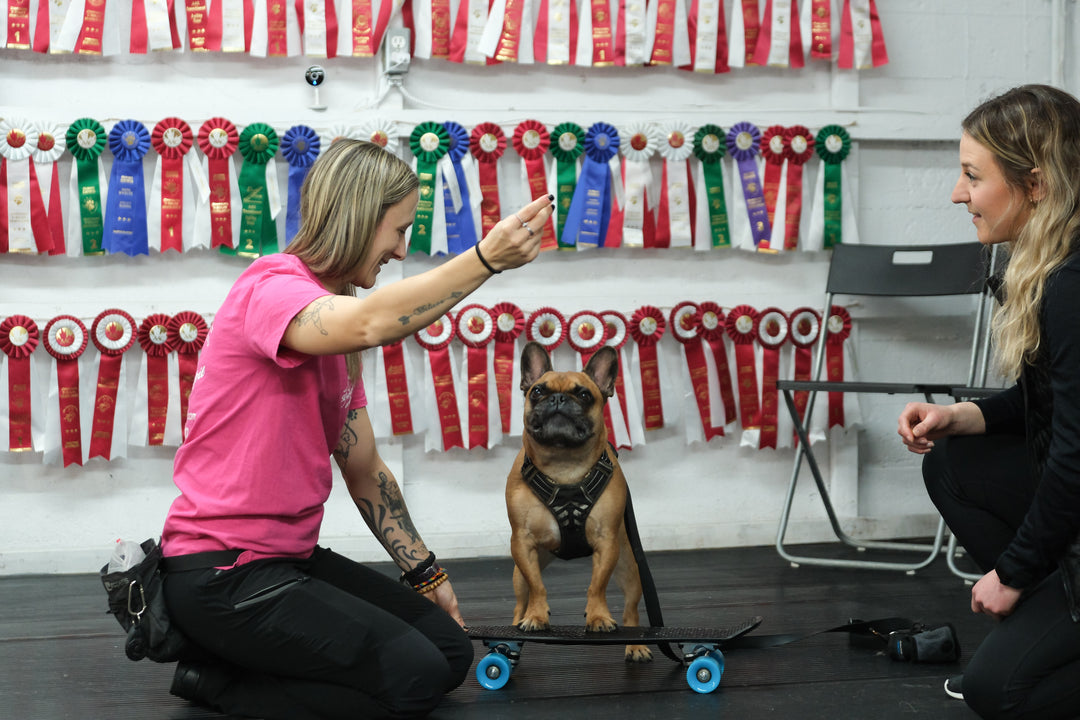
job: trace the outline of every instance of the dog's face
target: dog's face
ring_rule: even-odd
[[[604,402],[613,394],[618,369],[617,354],[610,346],[602,348],[594,354],[582,372],[553,372],[549,355],[543,346],[529,341],[523,350],[521,358],[521,388],[525,394],[524,430],[527,436],[540,446],[558,448],[577,448],[606,440],[603,415]]]

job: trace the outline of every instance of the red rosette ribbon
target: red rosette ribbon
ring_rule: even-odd
[[[605,344],[608,328],[604,319],[597,313],[588,310],[578,312],[570,317],[567,327],[567,339],[570,346],[579,353],[583,367],[587,364],[592,355]]]
[[[670,319],[672,334],[681,345],[692,389],[706,441],[718,436],[724,436],[723,427],[713,427],[709,384],[708,365],[700,333],[701,328],[697,320],[700,308],[696,303],[685,301],[675,305],[670,314]]]
[[[617,401],[616,406],[619,413],[612,413],[612,403],[605,404],[604,415],[609,437],[618,449],[632,448],[628,409],[628,390],[622,369],[622,356],[621,349],[629,337],[628,320],[622,313],[615,311],[605,311],[600,314],[606,326],[604,345],[614,348],[619,355],[619,371],[616,377],[614,397]],[[618,414],[617,418],[612,415]]]
[[[776,308],[771,307],[760,311],[755,321],[755,336],[762,349],[761,430],[759,448],[777,448],[778,397],[777,382],[779,378],[779,359],[780,349],[787,340],[789,332],[788,319],[782,311]]]
[[[784,132],[784,156],[788,160],[786,202],[786,220],[784,246],[785,250],[793,250],[797,248],[800,232],[800,221],[802,209],[803,179],[803,166],[815,153],[815,137],[806,126],[794,125],[786,128]]]
[[[544,346],[549,354],[561,344],[567,335],[567,326],[565,318],[559,311],[549,307],[543,307],[530,314],[526,322],[526,336],[528,340],[537,342]]]
[[[810,381],[812,376],[812,346],[816,343],[820,333],[821,325],[821,317],[817,311],[808,307],[802,307],[793,311],[789,316],[789,336],[794,348],[794,360],[793,379],[797,381]],[[805,422],[805,410],[808,403],[809,391],[795,391],[792,398],[799,417]]]
[[[852,319],[846,308],[834,304],[830,309],[830,314],[825,322],[826,358],[826,366],[827,380],[831,382],[840,382],[844,380],[845,371],[844,364],[844,343],[850,335],[852,327]],[[828,428],[845,425],[843,398],[845,394],[838,392],[829,392]]]
[[[468,403],[468,448],[489,447],[489,403],[491,396],[488,385],[493,385],[494,379],[488,372],[489,362],[487,347],[495,338],[495,317],[491,310],[479,304],[470,304],[461,308],[456,317],[456,334],[466,347],[466,364]]]
[[[760,416],[754,347],[757,312],[752,306],[741,305],[734,308],[729,312],[725,321],[725,330],[735,346],[737,383],[738,387],[740,419],[743,429],[757,429],[760,425]]]
[[[38,326],[31,318],[21,315],[13,315],[5,319],[0,325],[0,348],[8,359],[8,404],[9,450],[14,452],[33,450],[32,428],[31,356],[41,340]]]
[[[69,315],[59,315],[49,321],[43,332],[45,349],[55,358],[56,373],[58,384],[58,400],[60,444],[64,467],[74,464],[82,465],[81,424],[78,359],[86,349],[88,342],[88,335],[85,325],[78,319]]]
[[[231,180],[231,157],[237,151],[239,143],[239,132],[233,123],[224,118],[216,117],[205,121],[200,129],[197,140],[200,148],[207,158],[207,168],[210,193],[211,237],[211,247],[216,248],[220,246],[233,247]]]
[[[183,201],[184,197],[183,184],[184,179],[183,159],[193,146],[193,137],[191,128],[183,119],[169,116],[156,124],[151,135],[151,144],[160,157],[160,176],[161,180],[160,247],[161,251],[171,249],[181,252],[183,248]]]
[[[441,432],[443,450],[464,446],[456,392],[453,379],[449,346],[455,335],[454,323],[451,315],[447,313],[424,329],[414,334],[414,338],[427,354],[432,375],[434,404]]]
[[[662,311],[653,306],[646,305],[636,309],[630,319],[628,330],[638,347],[645,430],[660,429],[664,424],[658,355],[656,347],[666,328],[666,322]]]
[[[191,311],[183,311],[173,316],[169,321],[167,329],[174,342],[178,358],[180,401],[180,416],[182,420],[182,437],[186,439],[186,428],[188,412],[188,400],[193,387],[199,359],[199,355],[208,335],[208,326],[203,316]]]
[[[523,311],[515,304],[508,302],[499,302],[491,308],[495,319],[494,365],[495,384],[499,402],[502,431],[505,435],[510,432],[511,408],[513,393],[513,376],[516,360],[516,340],[525,330],[525,317]]]
[[[529,186],[530,198],[537,198],[548,194],[544,157],[550,146],[550,134],[543,124],[535,120],[525,120],[517,126],[512,137],[513,146],[522,159]],[[553,249],[557,247],[553,222],[550,217],[544,226],[541,244],[541,250]]]
[[[107,460],[111,459],[117,405],[122,379],[123,354],[134,344],[136,335],[135,322],[131,315],[120,309],[108,309],[100,313],[91,324],[90,337],[100,354],[91,430],[88,458],[101,457]]]
[[[139,328],[137,338],[146,356],[148,446],[163,446],[168,407],[168,356],[175,348],[175,337],[169,330],[170,316],[161,313],[151,315],[144,319]]]
[[[477,160],[479,179],[482,198],[481,205],[482,232],[481,237],[485,237],[501,218],[498,179],[498,162],[506,149],[506,137],[501,127],[495,123],[485,122],[475,126],[470,138],[470,151]]]
[[[724,426],[737,420],[734,389],[732,383],[730,367],[724,341],[726,335],[725,316],[721,307],[713,302],[707,301],[699,304],[696,320],[700,329],[700,335],[711,351],[724,411]]]
[[[762,188],[770,227],[774,224],[776,204],[782,180],[782,170],[785,159],[785,127],[781,125],[769,126],[763,133],[760,142],[761,153],[765,161],[763,184]],[[769,240],[765,239],[758,246],[759,250],[770,250]]]

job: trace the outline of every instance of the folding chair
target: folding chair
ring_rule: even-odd
[[[781,513],[776,544],[779,555],[793,564],[905,571],[910,573],[929,565],[941,551],[946,529],[944,520],[940,518],[932,544],[854,539],[842,530],[808,437],[808,430],[817,392],[921,395],[929,402],[934,402],[933,395],[947,395],[955,398],[980,392],[975,388],[980,357],[984,369],[987,346],[983,340],[987,301],[986,290],[990,267],[990,254],[983,245],[970,243],[910,246],[840,245],[834,247],[828,275],[823,318],[828,318],[836,295],[895,297],[973,296],[976,303],[968,378],[962,383],[820,381],[826,343],[827,323],[823,322],[815,350],[810,381],[781,380],[777,382],[795,426],[798,442],[790,482]],[[800,555],[787,551],[784,542],[800,473],[804,458],[812,474],[834,533],[844,545],[863,550],[909,551],[922,553],[919,559],[909,562],[898,560],[858,560]],[[800,416],[792,394],[799,391],[808,391],[804,414]]]

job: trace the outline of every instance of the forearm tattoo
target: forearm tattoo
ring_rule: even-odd
[[[333,450],[333,456],[340,464],[344,464],[347,460],[352,449],[358,445],[359,441],[358,436],[351,426],[352,422],[358,417],[360,411],[353,409],[348,412],[346,423],[342,430],[337,447]]]
[[[306,309],[293,318],[292,323],[300,327],[307,325],[314,325],[323,336],[328,335],[328,331],[323,327],[321,316],[321,312],[324,308],[330,310],[334,310],[334,301],[333,296],[329,296],[315,301]]]
[[[452,291],[448,297],[438,301],[419,306],[412,311],[409,315],[404,315],[399,318],[401,325],[405,326],[409,325],[412,319],[429,311],[437,308],[449,302],[452,306],[458,299],[464,296],[464,293],[460,291]]]
[[[386,473],[379,471],[378,476],[379,499],[377,507],[365,497],[356,501],[357,506],[366,523],[382,544],[393,557],[406,567],[413,567],[427,556],[427,551],[412,521],[403,497],[395,480]]]

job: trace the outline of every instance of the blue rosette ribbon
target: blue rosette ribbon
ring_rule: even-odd
[[[109,253],[124,253],[132,256],[149,254],[148,247],[147,205],[143,166],[143,159],[151,146],[151,136],[144,124],[134,120],[124,120],[117,123],[108,135],[108,146],[115,158],[111,170],[104,221],[103,248]]]
[[[297,233],[300,222],[300,191],[309,169],[319,154],[321,147],[319,135],[310,127],[303,125],[296,125],[287,130],[281,138],[280,151],[289,165],[288,176],[287,205],[285,231],[285,243],[289,243]]]
[[[447,236],[447,251],[451,254],[459,254],[475,245],[478,240],[469,190],[469,182],[463,163],[464,159],[469,156],[470,134],[462,125],[452,121],[447,121],[442,124],[449,136],[449,148],[446,156],[453,169],[453,177],[448,177],[449,173],[444,171],[445,182],[443,186],[445,207],[445,224]]]
[[[618,130],[610,124],[599,122],[592,125],[584,135],[584,159],[581,171],[566,217],[562,238],[563,246],[602,247],[605,239],[612,206],[612,175],[609,161],[618,153],[620,141]]]
[[[756,158],[760,151],[761,132],[753,123],[741,122],[731,128],[726,137],[726,144],[729,152],[736,162],[751,229],[752,236],[755,247],[770,240],[771,229],[762,186],[757,168]]]

